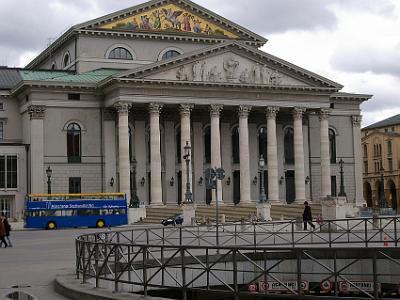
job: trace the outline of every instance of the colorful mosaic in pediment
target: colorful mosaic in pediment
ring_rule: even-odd
[[[226,37],[235,39],[239,38],[237,35],[222,28],[192,13],[173,4],[169,4],[157,8],[148,10],[144,12],[110,23],[100,26],[101,29],[110,29],[140,31],[174,32],[183,33],[191,33],[203,35],[218,36]]]

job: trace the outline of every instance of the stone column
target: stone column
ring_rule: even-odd
[[[30,162],[31,194],[44,194],[44,186],[45,182],[44,177],[45,170],[44,165],[44,129],[43,120],[45,116],[45,106],[30,106],[28,109],[30,116],[31,122],[30,145]]]
[[[249,146],[249,141],[248,118],[249,114],[251,110],[251,106],[246,106],[244,105],[239,107],[238,113],[239,117],[239,144],[240,166],[240,203],[250,203],[251,196],[250,181],[250,169]]]
[[[118,147],[119,159],[118,163],[119,169],[119,191],[126,194],[127,202],[129,206],[131,196],[130,193],[130,168],[129,145],[129,110],[131,106],[129,103],[123,102],[119,102],[114,105],[118,113]]]
[[[354,159],[355,184],[355,202],[356,206],[362,207],[366,203],[363,196],[362,164],[361,149],[361,126],[362,116],[358,115],[354,115],[352,118],[353,133]]]
[[[191,148],[191,132],[190,117],[191,111],[194,106],[190,104],[180,104],[181,126],[181,162],[182,182],[181,193],[183,203],[185,200],[186,189],[187,179],[187,169],[185,160],[183,158],[184,152],[185,154],[184,147],[186,146],[186,142],[188,142]],[[189,168],[189,181],[191,189],[193,195],[192,174],[192,168],[193,158],[192,154],[194,149],[191,149],[189,159],[190,157]]]
[[[151,173],[151,205],[153,206],[162,205],[162,198],[161,165],[161,155],[160,138],[160,134],[159,115],[163,105],[156,103],[150,103],[149,107],[150,119],[150,145],[151,167],[150,165]]]
[[[117,184],[115,184],[112,186],[109,184],[112,177],[116,183],[117,175],[117,161],[116,163],[117,156],[116,149],[117,151],[116,140],[116,114],[114,109],[110,108],[108,109],[104,109],[103,114],[103,120],[104,128],[103,132],[104,146],[104,180],[103,185],[105,188],[105,192],[115,192]]]
[[[219,168],[221,167],[221,159],[220,136],[220,113],[224,106],[215,104],[210,106],[211,130],[211,167],[214,168],[216,167]],[[222,194],[222,185],[220,180],[217,180],[218,195],[218,199],[219,203],[223,203]],[[216,198],[216,194],[214,189],[212,195],[212,199],[215,205]]]
[[[277,144],[276,121],[276,116],[279,110],[279,107],[269,107],[266,109],[267,125],[267,156],[268,178],[268,202],[271,202],[271,204],[276,204],[280,203],[279,196],[279,187],[278,164]]]
[[[321,171],[321,197],[320,195],[321,200],[331,194],[331,172],[329,144],[329,124],[328,122],[330,110],[328,109],[321,109],[319,114],[320,124],[320,145],[321,151],[320,149]]]
[[[305,110],[304,108],[294,108],[293,117],[294,115],[294,141],[295,163],[295,188],[296,198],[295,203],[302,204],[305,200],[305,192],[304,159],[303,134],[303,123],[302,121]]]

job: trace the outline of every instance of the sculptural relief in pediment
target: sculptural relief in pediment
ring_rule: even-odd
[[[224,53],[224,54],[200,60],[166,71],[151,75],[145,78],[152,79],[177,80],[182,81],[205,82],[238,83],[247,84],[274,85],[305,85],[305,83],[273,69],[266,65],[232,53]]]

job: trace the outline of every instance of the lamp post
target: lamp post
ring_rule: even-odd
[[[343,168],[344,162],[342,158],[341,158],[339,162],[340,170],[340,190],[338,196],[341,197],[346,197],[346,194],[344,188],[344,175]]]
[[[134,157],[131,163],[131,197],[129,205],[129,208],[135,208],[139,207],[139,199],[137,195],[136,178],[136,172],[137,162],[135,158]]]
[[[267,201],[265,192],[264,181],[264,171],[265,161],[262,154],[261,155],[259,160],[260,174],[260,185],[261,183],[260,190],[260,200],[259,198],[260,203],[263,203]]]
[[[384,170],[383,166],[381,166],[380,171],[380,182],[381,180],[380,187],[380,193],[379,206],[380,208],[384,208],[386,207],[386,203],[384,191]]]
[[[53,193],[51,191],[51,180],[52,170],[49,165],[47,169],[46,168],[47,182],[48,190],[48,194],[49,194]]]
[[[192,203],[192,193],[190,189],[189,172],[190,153],[190,150],[191,148],[188,141],[186,141],[186,145],[184,147],[184,154],[183,158],[186,162],[186,176],[187,182],[186,180],[186,185],[185,202],[188,203]]]

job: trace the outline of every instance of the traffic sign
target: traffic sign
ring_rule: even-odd
[[[212,168],[208,168],[205,170],[206,188],[207,189],[215,189],[216,187],[216,173],[214,169]]]
[[[255,283],[250,283],[248,286],[248,291],[251,292],[257,292],[257,284]]]
[[[327,293],[331,291],[333,287],[333,285],[332,281],[329,280],[325,280],[320,283],[320,287],[323,292]]]
[[[218,180],[223,180],[225,177],[225,170],[222,168],[217,168],[216,171],[216,176]]]

